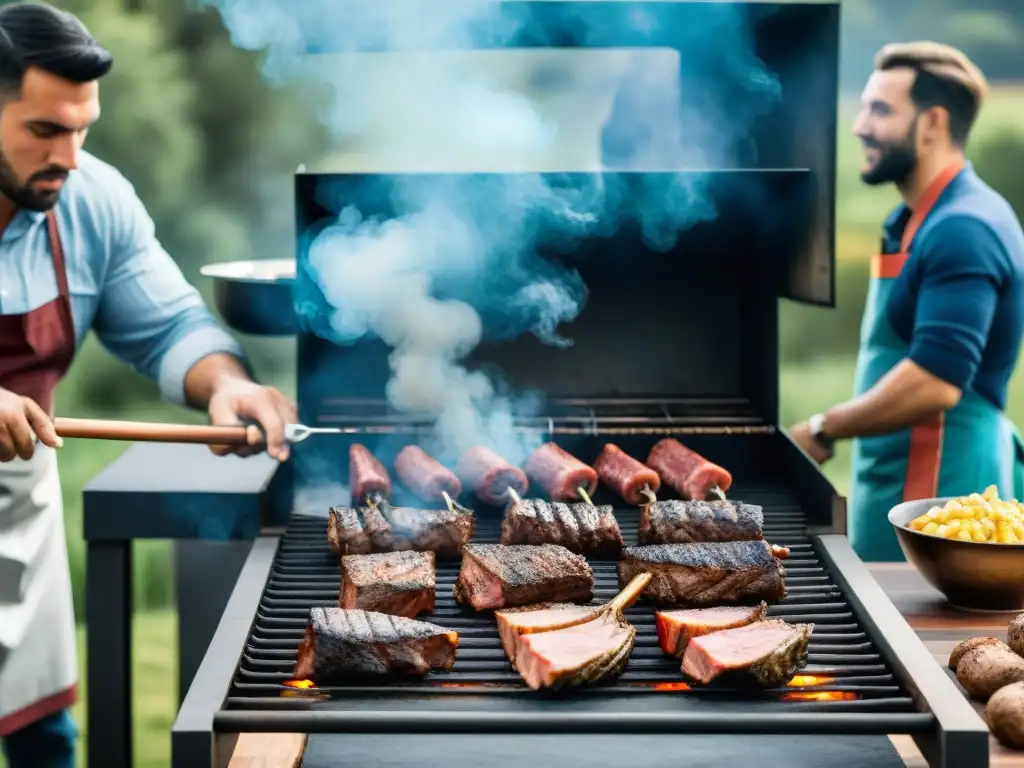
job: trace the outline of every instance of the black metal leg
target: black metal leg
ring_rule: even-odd
[[[87,657],[87,711],[88,765],[92,768],[132,765],[131,631],[132,613],[132,542],[123,540],[93,540],[87,542],[86,585]]]

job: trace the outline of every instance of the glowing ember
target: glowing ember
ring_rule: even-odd
[[[859,699],[858,694],[846,691],[823,691],[821,692],[795,692],[782,695],[781,700],[786,701],[850,701]]]
[[[826,676],[802,675],[795,675],[787,684],[788,687],[809,687],[828,684],[834,681],[835,678]]]
[[[656,691],[663,691],[672,692],[687,691],[691,690],[690,685],[684,682],[664,682],[655,684],[652,688]]]
[[[312,680],[305,679],[303,680],[288,680],[284,682],[285,686],[302,689],[310,689],[316,687]]]

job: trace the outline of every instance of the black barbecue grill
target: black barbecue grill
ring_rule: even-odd
[[[340,344],[323,324],[325,302],[309,265],[309,235],[353,204],[366,216],[400,216],[409,191],[474,184],[482,198],[498,204],[515,174],[344,174],[305,169],[296,175],[297,250],[294,304],[298,328],[298,403],[303,424],[348,427],[352,433],[303,442],[278,472],[286,525],[257,538],[173,729],[174,765],[223,765],[240,732],[334,733],[354,739],[366,734],[451,734],[453,739],[489,734],[619,734],[622,738],[661,734],[912,734],[932,766],[979,768],[988,764],[988,730],[884,594],[846,542],[844,502],[814,463],[779,430],[778,298],[832,305],[838,3],[736,3],[748,17],[756,52],[781,82],[782,99],[755,122],[734,166],[714,169],[542,174],[548,184],[611,189],[638,198],[680,183],[706,185],[719,216],[689,228],[668,252],[653,251],[636,225],[624,220],[613,234],[562,248],[541,241],[543,256],[575,266],[587,287],[587,302],[578,318],[561,330],[574,345],[557,349],[527,335],[509,339],[489,334],[466,363],[498,372],[514,391],[539,392],[541,407],[519,416],[515,428],[539,441],[552,440],[590,464],[608,441],[642,461],[655,441],[670,434],[734,474],[730,498],[764,506],[766,540],[792,549],[785,563],[789,596],[768,611],[772,617],[815,623],[807,667],[786,687],[757,692],[686,684],[677,664],[659,651],[651,605],[642,600],[625,614],[639,629],[638,643],[621,678],[561,694],[528,691],[503,654],[492,619],[461,610],[450,596],[459,562],[438,561],[436,610],[425,618],[460,632],[455,668],[420,679],[319,689],[291,679],[296,652],[311,606],[337,604],[340,565],[326,545],[327,506],[349,504],[328,489],[347,484],[348,447],[363,442],[388,466],[402,445],[429,439],[431,424],[394,410],[385,402],[389,349],[373,338]],[[503,2],[515,19],[532,13],[546,25],[526,25],[519,47],[674,46],[673,30],[710,24],[722,3],[626,2]],[[476,542],[496,542],[502,512],[466,495],[460,501],[477,513]],[[637,515],[601,487],[594,503],[611,503],[628,545],[636,544]],[[614,562],[593,560],[599,603],[618,592]],[[659,31],[639,40],[615,15],[636,12],[660,18]],[[391,503],[420,505],[397,488]],[[727,100],[749,97],[733,82]]]

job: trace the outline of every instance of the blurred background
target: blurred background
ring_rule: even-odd
[[[87,149],[120,169],[134,184],[156,222],[159,237],[189,278],[210,295],[198,271],[204,263],[244,258],[293,257],[292,174],[300,163],[315,160],[329,148],[329,135],[316,118],[315,89],[274,90],[260,76],[261,55],[234,47],[216,10],[198,9],[192,0],[62,0],[53,4],[79,14],[93,33],[116,57],[115,69],[102,83],[103,118],[88,137]],[[787,425],[849,396],[870,255],[877,249],[881,221],[897,200],[893,189],[869,189],[859,182],[860,148],[849,132],[859,93],[877,47],[893,39],[934,39],[960,46],[983,68],[995,87],[971,141],[968,154],[982,177],[1005,195],[1024,218],[1024,58],[1020,54],[1024,15],[1020,0],[853,0],[843,5],[842,96],[839,113],[838,198],[838,309],[816,309],[785,304],[781,331],[783,363],[782,414]],[[136,766],[169,765],[170,732],[177,706],[174,645],[177,634],[169,543],[149,542],[136,546],[135,728]],[[156,386],[110,356],[93,338],[81,350],[57,397],[59,415],[203,421],[203,416],[159,403]],[[84,485],[127,446],[116,443],[70,441],[62,452],[60,466],[68,523],[67,534],[78,614],[84,609],[84,550],[81,534],[81,493]],[[293,393],[293,343],[243,339],[261,379]],[[849,452],[843,449],[826,470],[842,493],[848,488]],[[372,165],[374,161],[356,145],[337,147],[340,164]],[[1018,374],[1010,398],[1010,416],[1024,424],[1024,382]],[[75,711],[83,731],[84,753],[84,713],[80,704]],[[80,663],[84,674],[85,646],[80,643]]]

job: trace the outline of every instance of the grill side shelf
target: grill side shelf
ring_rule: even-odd
[[[816,538],[822,557],[844,591],[857,618],[875,638],[880,650],[922,710],[933,713],[936,726],[928,732],[914,734],[914,740],[932,768],[986,768],[989,764],[989,728],[944,671],[936,665],[930,653],[854,552],[844,535],[823,535]]]

